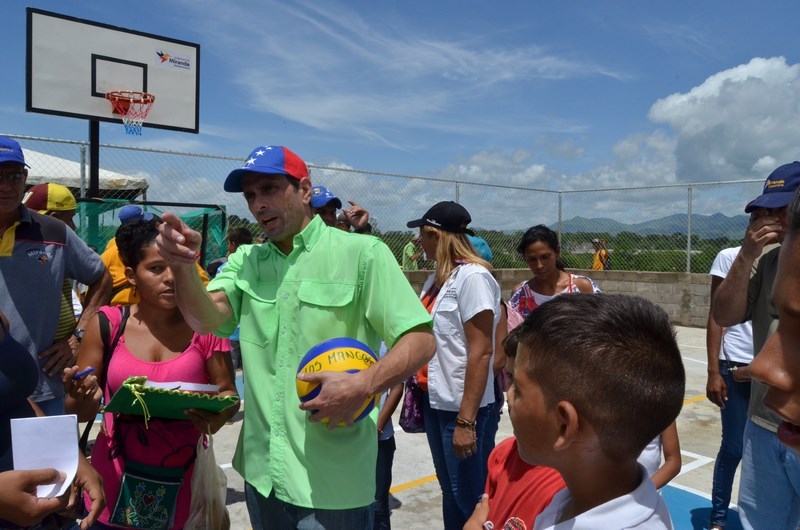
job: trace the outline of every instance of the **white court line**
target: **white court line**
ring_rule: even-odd
[[[682,357],[685,361],[689,361],[705,365],[707,365],[707,361],[703,361],[691,358],[686,357]]]
[[[690,487],[675,483],[669,482],[668,486],[676,488],[701,497],[711,501],[711,495],[707,493]],[[738,505],[733,502],[733,499],[729,505],[729,509],[738,511]]]
[[[691,452],[683,450],[681,450],[681,454],[694,459],[693,461],[687,464],[682,466],[678,476],[688,473],[694,470],[704,466],[712,462],[714,462],[714,458],[708,457]]]
[[[687,348],[700,349],[704,350],[707,348],[704,346],[699,346],[691,345],[679,344],[677,345],[681,348]]]

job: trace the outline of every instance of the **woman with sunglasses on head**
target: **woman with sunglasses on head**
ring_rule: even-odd
[[[557,233],[543,225],[537,225],[528,229],[523,236],[517,249],[534,276],[515,290],[509,301],[509,306],[525,318],[541,304],[559,295],[569,293],[599,293],[600,290],[589,277],[567,273],[560,256],[560,245]]]
[[[449,201],[438,203],[428,210],[422,218],[408,223],[408,228],[420,228],[420,243],[427,256],[435,261],[436,269],[423,286],[422,302],[431,311],[437,350],[428,367],[427,400],[423,401],[425,428],[443,498],[443,517],[445,530],[461,529],[472,512],[486,480],[488,455],[482,449],[490,406],[494,402],[492,362],[495,331],[500,317],[500,286],[489,271],[491,266],[478,255],[467,238],[473,232],[466,226],[472,221],[469,212],[458,204]]]
[[[141,299],[131,306],[107,306],[100,309],[110,326],[106,340],[112,350],[106,366],[99,316],[95,317],[86,331],[78,357],[78,364],[64,371],[64,383],[68,393],[67,408],[85,422],[96,415],[101,398],[107,403],[129,376],[144,376],[155,382],[181,382],[218,385],[220,395],[236,395],[229,341],[212,336],[196,334],[185,321],[177,305],[171,268],[158,252],[155,244],[158,220],[137,221],[119,227],[116,238],[128,281]],[[235,405],[217,414],[198,410],[186,410],[186,420],[149,419],[146,424],[142,416],[105,414],[101,431],[92,450],[92,464],[103,477],[107,505],[94,528],[145,528],[182,529],[187,519],[191,494],[191,478],[200,434],[216,433],[239,409]],[[90,367],[97,370],[73,383],[73,376]]]

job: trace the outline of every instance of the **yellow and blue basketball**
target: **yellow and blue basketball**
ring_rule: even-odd
[[[298,372],[313,373],[324,371],[333,371],[353,373],[366,369],[378,362],[378,357],[366,344],[351,338],[342,337],[323,341],[309,349],[299,364]],[[322,385],[296,379],[296,385],[298,396],[303,403],[316,397],[320,393]],[[352,421],[358,421],[366,417],[379,402],[381,396],[377,394],[365,400],[363,404],[355,413]],[[330,418],[323,418],[322,422],[328,423]]]

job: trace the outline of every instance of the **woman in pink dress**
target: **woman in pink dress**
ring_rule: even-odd
[[[560,257],[560,245],[557,233],[543,225],[537,225],[527,230],[517,248],[518,251],[533,274],[533,278],[519,286],[512,294],[508,304],[510,308],[519,313],[522,317],[526,317],[541,304],[561,294],[570,293],[597,293],[601,291],[592,280],[585,276],[567,273]]]
[[[121,328],[121,333],[108,359],[105,355],[99,316],[95,317],[86,331],[75,367],[65,370],[64,382],[69,394],[66,402],[67,410],[78,414],[80,420],[87,421],[97,413],[101,398],[107,402],[129,376],[146,376],[150,381],[163,382],[178,381],[219,386],[219,395],[236,395],[229,341],[210,335],[197,335],[184,320],[177,306],[171,268],[156,251],[157,219],[122,225],[115,236],[129,283],[140,294],[141,302],[128,306],[107,306],[100,309],[109,323],[110,331],[105,343],[111,345]],[[191,494],[191,479],[198,441],[202,433],[216,433],[237,411],[239,407],[232,407],[217,414],[196,410],[188,410],[186,421],[151,418],[146,424],[142,416],[105,414],[101,431],[92,450],[92,464],[103,478],[107,505],[93,528],[123,528],[182,529],[187,519]],[[89,367],[95,368],[96,372],[80,380],[80,385],[72,383],[72,375]]]

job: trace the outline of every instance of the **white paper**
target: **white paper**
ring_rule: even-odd
[[[53,468],[66,474],[66,480],[55,484],[37,486],[37,497],[42,498],[58,497],[65,493],[74,480],[77,472],[79,455],[78,440],[78,424],[76,415],[57,416],[10,419],[14,470],[32,470]]]
[[[179,390],[189,392],[214,393],[218,393],[220,388],[219,385],[193,383],[177,381],[173,382],[157,382],[148,380],[144,384],[144,386],[172,390]]]

